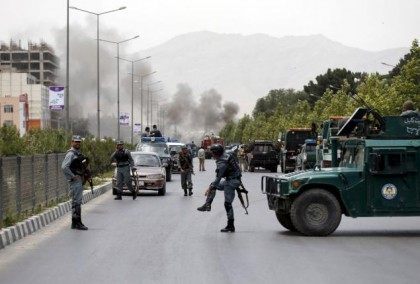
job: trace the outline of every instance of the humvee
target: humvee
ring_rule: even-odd
[[[332,138],[332,168],[317,167],[311,170],[297,172],[275,177],[263,176],[261,182],[262,190],[267,196],[269,210],[274,210],[277,218],[281,225],[287,229],[311,236],[324,236],[333,233],[339,225],[343,214],[350,217],[391,216],[420,216],[420,116],[409,117],[391,116],[382,117],[375,111],[365,108],[358,108],[339,131],[336,135],[349,138],[340,140]],[[341,162],[337,165],[338,158],[337,154],[341,147]]]

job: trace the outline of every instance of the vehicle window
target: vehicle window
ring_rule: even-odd
[[[174,145],[170,146],[170,152],[174,151],[178,153],[181,151],[181,146],[179,145]]]
[[[167,150],[166,145],[158,145],[144,144],[140,146],[139,151],[148,152],[152,152],[156,153],[160,155],[165,154],[167,153],[166,148]]]
[[[345,167],[352,168],[363,169],[364,163],[364,147],[359,146],[361,147],[353,147],[345,148],[344,151],[345,151],[342,159],[340,163],[340,167]]]
[[[135,166],[154,167],[160,167],[160,159],[157,157],[153,155],[149,155],[140,154],[136,155],[133,155],[134,164]]]
[[[306,145],[306,152],[315,151],[316,149],[316,145]]]

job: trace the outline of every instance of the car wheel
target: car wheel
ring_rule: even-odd
[[[280,224],[285,228],[291,231],[297,231],[291,220],[291,216],[290,213],[276,212],[276,216]]]
[[[331,193],[322,189],[311,189],[311,190],[304,192],[293,201],[291,208],[291,220],[296,229],[303,234],[310,236],[325,236],[333,233],[340,224],[342,213],[341,207],[336,197]]]
[[[166,185],[165,183],[164,187],[158,190],[158,195],[160,196],[164,196],[166,193]]]
[[[254,172],[255,171],[255,167],[254,166],[250,166],[249,169],[250,172]]]
[[[277,165],[273,165],[270,170],[272,172],[277,172]]]
[[[171,181],[171,178],[172,172],[170,168],[166,168],[166,181]]]

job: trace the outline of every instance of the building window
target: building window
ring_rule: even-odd
[[[13,105],[4,105],[4,113],[13,113]]]
[[[13,126],[13,121],[11,120],[5,120],[3,123],[4,126]]]

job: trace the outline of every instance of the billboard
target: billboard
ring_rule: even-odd
[[[139,123],[134,123],[133,132],[136,133],[141,133],[142,129],[141,128],[141,124]]]
[[[120,125],[125,126],[129,126],[130,122],[130,113],[127,113],[121,112],[119,117],[119,121]]]
[[[61,86],[50,86],[49,89],[49,109],[52,110],[63,110],[64,108],[64,90],[65,88]]]

